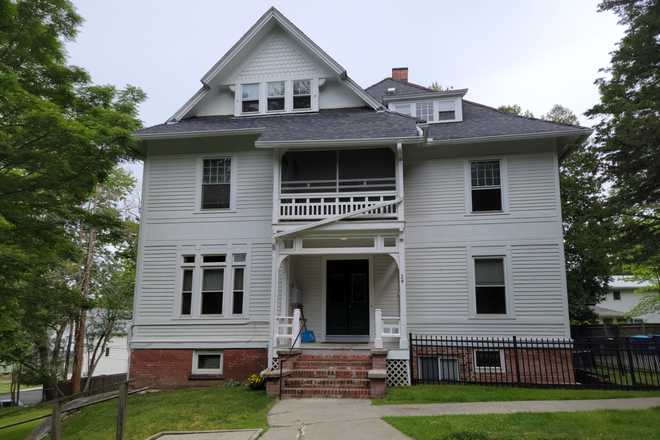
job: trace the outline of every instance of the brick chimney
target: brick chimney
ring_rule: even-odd
[[[392,78],[399,81],[408,82],[408,69],[407,67],[404,67],[400,68],[393,68],[392,71]]]

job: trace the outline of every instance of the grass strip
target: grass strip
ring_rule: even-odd
[[[274,405],[276,399],[271,396],[266,396],[265,391],[251,391],[241,387],[216,387],[209,388],[167,391],[129,396],[127,406],[126,440],[142,440],[161,431],[178,431],[268,428],[267,417],[268,410]],[[114,438],[116,428],[117,400],[112,400],[87,407],[72,415],[62,423],[62,437],[68,440],[96,440]]]
[[[387,397],[383,399],[378,399],[371,401],[375,405],[405,404],[448,403],[473,402],[506,401],[546,400],[581,400],[627,398],[648,397],[660,397],[660,391],[592,390],[554,389],[543,389],[504,387],[494,387],[471,385],[419,385],[407,387],[387,387]]]
[[[658,426],[660,426],[660,407],[643,410],[603,410],[582,412],[532,413],[465,415],[401,417],[385,417],[385,421],[409,436],[418,440],[580,440],[631,440],[644,440],[659,439]]]
[[[0,412],[0,426],[4,426],[19,422],[51,413],[53,411],[49,407],[44,408],[27,409],[19,411],[14,416],[14,413],[18,411],[13,411],[6,415],[2,414],[6,411]],[[22,440],[35,428],[44,420],[37,420],[35,421],[12,427],[0,430],[0,438],[3,440]]]

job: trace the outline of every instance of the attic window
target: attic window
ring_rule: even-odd
[[[456,120],[455,113],[455,109],[456,105],[455,101],[441,101],[437,102],[438,112],[438,121],[447,120]]]
[[[311,109],[311,80],[294,80],[293,83],[293,109]]]
[[[268,111],[285,111],[285,81],[280,81],[278,82],[272,82],[268,83]]]
[[[424,120],[430,123],[440,123],[447,122],[462,121],[462,107],[460,98],[452,98],[435,101],[431,100],[415,102],[401,102],[390,104],[390,109],[402,114],[413,116]]]
[[[243,84],[242,87],[242,112],[246,113],[251,112],[259,112],[259,84]]]

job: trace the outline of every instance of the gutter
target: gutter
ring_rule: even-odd
[[[593,131],[593,129],[583,129],[581,130],[547,132],[528,134],[502,135],[498,136],[489,136],[466,138],[457,139],[435,140],[430,138],[427,144],[429,146],[440,145],[463,144],[479,142],[492,142],[527,139],[554,138],[565,136],[579,136],[575,143],[580,143],[587,139]]]
[[[393,200],[387,201],[376,204],[354,211],[344,214],[297,227],[292,229],[274,234],[271,239],[271,243],[274,251],[276,248],[276,239],[295,233],[315,228],[342,220],[360,214],[387,206],[398,204],[403,201],[403,197],[397,197]]]
[[[328,140],[309,140],[287,141],[255,141],[255,148],[286,148],[318,147],[322,148],[327,147],[331,147],[354,146],[358,145],[365,146],[381,146],[384,144],[395,144],[399,143],[416,144],[425,142],[421,133],[420,136],[395,138],[378,138],[356,139]]]

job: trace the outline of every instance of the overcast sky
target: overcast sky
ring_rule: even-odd
[[[277,1],[147,0],[72,0],[85,21],[76,41],[67,45],[71,63],[87,69],[95,83],[140,86],[148,95],[148,101],[142,105],[140,115],[146,126],[163,123],[201,87],[200,79],[270,7],[274,6],[348,71],[349,76],[364,88],[391,75],[391,67],[409,67],[409,82],[427,86],[436,80],[442,85],[469,89],[466,99],[495,107],[506,104],[517,104],[539,116],[559,102],[579,115],[582,126],[594,124],[581,115],[600,99],[594,80],[602,75],[598,70],[609,65],[611,51],[622,37],[624,29],[612,13],[597,13],[597,0],[535,0],[389,1],[337,0],[330,2]]]

